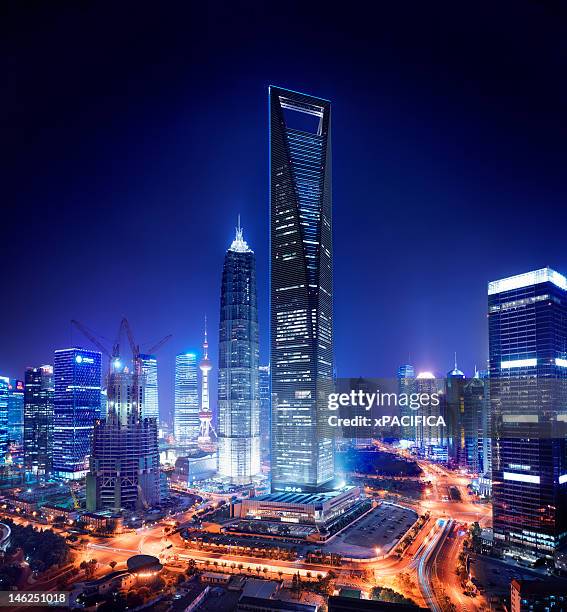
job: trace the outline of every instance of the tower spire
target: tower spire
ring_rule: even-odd
[[[238,216],[238,222],[236,227],[235,238],[232,243],[230,247],[230,251],[241,252],[251,252],[251,250],[246,242],[243,237],[243,229],[241,225],[240,213]]]
[[[209,374],[212,368],[212,365],[208,357],[207,317],[205,316],[203,351],[203,356],[200,362],[199,366],[202,375],[201,388],[201,408],[199,413],[200,425],[200,429],[198,439],[199,446],[204,450],[211,450],[212,444],[211,433],[215,433],[211,423],[212,419],[212,413],[210,409],[209,388]]]
[[[459,369],[457,367],[457,353],[455,350],[454,357],[454,368],[455,370]]]
[[[207,316],[205,313],[204,326],[204,339],[203,346],[204,360],[208,359],[208,348],[207,327]]]

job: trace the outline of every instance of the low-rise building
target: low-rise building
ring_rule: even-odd
[[[193,455],[178,457],[175,462],[175,467],[171,475],[171,483],[183,488],[190,488],[197,482],[211,478],[217,471],[217,459],[216,454],[212,453],[197,452]]]
[[[280,492],[235,501],[231,506],[231,516],[246,519],[278,520],[282,522],[321,525],[327,524],[347,511],[360,500],[360,489],[355,486],[348,486],[338,491],[314,493]]]

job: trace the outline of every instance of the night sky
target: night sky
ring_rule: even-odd
[[[52,362],[54,349],[76,344],[91,346],[68,322],[75,317],[112,342],[122,315],[129,318],[140,343],[152,343],[170,332],[175,336],[159,353],[162,415],[172,407],[174,354],[201,346],[204,314],[209,315],[212,359],[216,362],[221,266],[240,212],[246,238],[257,255],[262,363],[268,361],[268,148],[267,87],[271,83],[330,99],[333,104],[333,174],[335,293],[335,351],[338,376],[391,376],[408,355],[417,368],[446,372],[458,350],[460,367],[469,373],[487,357],[486,282],[548,265],[567,274],[567,14],[563,2],[384,2],[377,5],[280,3],[167,3],[167,8],[141,3],[2,3],[1,28],[2,205],[0,247],[3,279],[0,292],[0,374],[22,378],[25,366]]]

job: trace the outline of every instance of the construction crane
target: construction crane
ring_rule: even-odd
[[[125,316],[121,322],[120,329],[125,329],[132,353],[133,361],[133,382],[132,397],[136,399],[136,404],[138,403],[139,393],[139,380],[143,373],[142,370],[142,363],[140,345],[136,343],[132,329],[127,318]],[[166,336],[148,350],[150,354],[154,353],[170,339],[173,336],[171,335]]]
[[[122,321],[121,323],[114,343],[111,351],[103,345],[95,335],[82,323],[76,320],[71,320],[71,324],[73,325],[89,340],[105,355],[108,357],[111,362],[120,357],[120,341],[122,330]]]

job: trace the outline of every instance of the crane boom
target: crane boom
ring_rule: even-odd
[[[171,333],[163,338],[157,343],[149,349],[148,350],[148,354],[152,354],[161,348],[164,344],[170,340],[173,336]]]
[[[71,320],[71,323],[104,354],[110,358],[112,357],[108,349],[103,345],[100,342],[83,324],[76,320]]]

